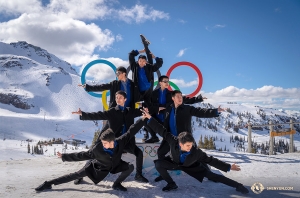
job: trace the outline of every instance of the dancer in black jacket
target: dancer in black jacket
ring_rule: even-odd
[[[116,91],[115,98],[117,106],[110,109],[106,111],[91,112],[93,113],[84,112],[80,109],[76,112],[72,112],[72,114],[76,114],[80,115],[80,120],[108,120],[109,127],[113,130],[117,138],[124,134],[131,125],[134,124],[134,118],[142,115],[141,109],[135,109],[128,107],[125,108],[124,105],[127,97],[125,91]],[[136,171],[135,180],[142,182],[148,182],[148,180],[142,175],[143,153],[140,149],[136,146],[135,137],[131,139],[129,144],[124,147],[124,151],[132,154],[136,156]],[[80,180],[76,180],[75,184],[79,184],[82,180],[78,179]]]
[[[134,83],[135,87],[135,90],[138,90],[140,95],[140,101],[144,100],[146,106],[150,104],[151,93],[152,93],[154,81],[154,72],[158,71],[160,67],[162,67],[163,62],[163,58],[155,57],[152,53],[152,58],[155,58],[156,62],[157,63],[151,64],[150,64],[152,60],[147,63],[147,59],[145,55],[139,55],[137,63],[135,60],[135,56],[136,56],[143,51],[133,50],[129,53],[129,62],[132,73],[132,79]]]
[[[161,75],[158,80],[160,87],[152,92],[151,97],[151,102],[150,106],[152,107],[155,113],[151,115],[158,121],[161,123],[164,123],[165,115],[165,110],[169,105],[173,104],[172,95],[172,91],[168,91],[169,81],[169,77],[164,75]],[[208,99],[206,97],[202,97],[201,93],[196,97],[189,97],[183,96],[183,103],[186,104],[192,104],[200,102],[203,102],[204,99]],[[148,134],[145,135],[145,143],[152,143],[159,142],[159,138],[157,137],[155,132],[146,126],[147,132],[146,130],[146,134],[148,131],[151,135],[151,138],[147,140],[148,136]]]
[[[172,92],[172,99],[174,103],[168,106],[165,110],[165,117],[163,125],[170,132],[175,136],[177,136],[183,131],[190,133],[192,133],[192,129],[191,122],[193,116],[201,118],[207,118],[218,117],[220,112],[225,110],[221,108],[215,109],[209,109],[197,108],[193,106],[183,104],[183,97],[181,91],[176,90]],[[168,152],[170,151],[170,147],[168,142],[163,138],[160,146],[157,151],[158,159],[163,159]],[[154,181],[159,181],[163,179],[160,175]],[[206,164],[205,166],[208,168]]]
[[[187,132],[182,132],[177,136],[175,136],[169,132],[160,124],[154,119],[151,119],[151,115],[147,112],[144,112],[142,117],[150,119],[147,122],[149,127],[151,128],[164,138],[170,146],[170,156],[163,159],[159,159],[155,161],[155,166],[157,170],[163,178],[168,184],[161,190],[166,191],[173,190],[179,188],[169,174],[167,170],[181,170],[193,177],[202,183],[204,177],[227,185],[236,188],[236,191],[246,194],[250,191],[241,184],[222,175],[216,174],[210,171],[203,167],[201,163],[205,163],[209,164],[214,167],[225,172],[232,170],[239,171],[240,169],[239,165],[233,164],[231,165],[211,156],[209,156],[199,148],[196,147],[194,143],[195,141],[191,133]]]
[[[112,188],[116,190],[127,191],[127,189],[123,186],[121,184],[130,174],[134,169],[134,166],[122,160],[121,157],[125,147],[130,143],[130,141],[141,128],[144,124],[144,120],[139,119],[134,125],[130,126],[129,130],[118,138],[115,138],[115,134],[113,130],[108,129],[100,135],[100,139],[94,147],[87,151],[76,153],[62,154],[59,152],[57,152],[58,157],[65,161],[75,161],[92,160],[81,169],[79,171],[69,174],[63,176],[58,178],[46,181],[35,189],[37,191],[42,191],[47,189],[51,189],[53,184],[57,185],[69,182],[74,180],[80,178],[87,176],[96,184],[103,180],[109,173],[115,174],[121,172],[121,173],[114,183]]]

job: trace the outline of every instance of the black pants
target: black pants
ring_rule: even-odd
[[[147,132],[151,134],[151,137],[157,137],[157,135],[155,131],[151,129],[148,125],[146,125],[144,126]],[[163,123],[154,115],[152,115],[152,119],[153,118],[161,124],[163,125]]]
[[[82,178],[86,176],[87,176],[86,169],[85,171],[86,166],[86,164],[83,168],[76,172],[68,174],[52,180],[48,181],[51,184],[57,185],[70,182],[71,181]],[[131,173],[134,169],[134,167],[132,164],[128,164],[128,168],[122,172],[121,173],[117,179],[116,179],[115,183],[120,183],[126,179]],[[109,173],[108,171],[107,174]]]
[[[183,170],[184,172],[188,171],[189,168],[185,167],[183,168],[177,164],[168,160],[158,160],[156,161],[155,162],[155,166],[157,170],[163,178],[167,183],[171,183],[174,182],[174,181],[169,174],[167,170]],[[197,178],[197,174],[203,174],[203,176],[211,180],[213,180],[217,182],[219,182],[232,187],[237,187],[237,186],[239,183],[222,175],[217,174],[207,170],[206,168],[201,167],[200,163],[199,166],[196,170],[198,169],[200,171],[194,171],[195,177],[196,178]],[[193,170],[195,170],[195,166],[194,168],[193,166]]]
[[[152,83],[149,89],[145,91],[141,91],[140,94],[140,99],[138,100],[143,101],[144,101],[143,106],[144,107],[149,107],[151,104],[151,97],[153,90],[153,83]]]
[[[134,155],[136,156],[136,173],[138,174],[142,174],[143,157],[143,152],[137,147],[134,139],[132,139],[128,145],[127,143],[127,145],[124,149],[124,151]]]
[[[170,151],[170,147],[168,142],[163,139],[157,151],[158,159],[164,159],[166,154]]]

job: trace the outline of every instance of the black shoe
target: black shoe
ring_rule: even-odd
[[[155,179],[154,181],[157,182],[164,180],[162,176],[161,175],[156,178]]]
[[[156,143],[160,141],[158,137],[151,137],[151,138],[145,141],[145,143]]]
[[[173,183],[168,183],[167,186],[166,186],[161,190],[164,191],[169,191],[177,189],[178,187],[175,182],[171,182]]]
[[[120,184],[122,183],[114,183],[112,187],[114,190],[127,191],[127,187],[126,189],[125,187]]]
[[[52,189],[52,184],[51,184],[46,181],[45,182],[36,188],[35,187],[35,191],[39,192],[47,189]]]
[[[240,184],[236,187],[236,191],[243,193],[241,194],[245,194],[249,193],[249,191],[246,187],[241,184]]]
[[[83,178],[79,178],[79,179],[74,180],[74,184],[76,185],[80,184],[83,180]]]
[[[142,40],[142,42],[143,44],[148,46],[149,44],[150,46],[150,41],[147,40],[144,35],[140,34],[140,36]]]
[[[150,182],[141,174],[136,174],[134,179],[137,181],[145,183],[146,183]]]

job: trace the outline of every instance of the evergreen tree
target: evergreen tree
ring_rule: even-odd
[[[98,139],[100,132],[101,132],[99,128],[98,130],[95,131],[94,136],[92,142],[92,146],[94,146]]]
[[[28,151],[29,154],[30,152],[30,146],[28,141],[28,147],[27,145]]]
[[[207,136],[205,136],[204,139],[204,148],[207,149],[208,149],[209,145],[209,142]]]
[[[210,136],[209,141],[208,149],[214,149],[214,145],[212,144],[214,144],[212,136],[211,138]]]
[[[198,148],[203,148],[203,144],[202,135],[201,133],[200,139],[198,143]]]

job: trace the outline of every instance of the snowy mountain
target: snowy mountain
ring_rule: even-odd
[[[86,93],[83,88],[77,86],[80,82],[80,77],[70,64],[49,53],[45,50],[25,42],[21,42],[6,44],[0,42],[0,121],[1,119],[0,134],[0,138],[17,139],[33,139],[66,138],[72,135],[77,138],[92,139],[92,133],[86,133],[87,129],[93,131],[97,128],[93,122],[85,122],[79,121],[78,116],[72,115],[71,112],[78,110],[79,107],[87,111],[97,111],[102,109],[101,99],[95,98]]]
[[[0,138],[23,140],[28,139],[32,139],[37,141],[55,138],[60,138],[64,139],[75,138],[84,140],[90,146],[94,131],[101,127],[101,121],[97,127],[93,121],[80,121],[76,115],[72,115],[71,112],[76,110],[80,107],[83,111],[89,112],[103,110],[101,99],[93,97],[86,93],[82,88],[77,86],[80,82],[80,77],[70,65],[70,64],[49,53],[45,50],[24,42],[19,42],[10,44],[0,43],[0,104],[1,122],[0,133]],[[270,119],[274,123],[280,123],[289,122],[291,118],[295,122],[300,122],[300,113],[295,111],[287,111],[279,109],[268,109],[263,107],[232,103],[212,104],[207,102],[194,105],[206,108],[215,108],[221,105],[229,110],[222,113],[219,118],[202,119],[193,118],[194,134],[197,143],[202,135],[203,141],[205,137],[214,139],[215,148],[233,152],[237,151],[246,152],[248,130],[245,126],[249,122],[254,125],[258,125],[267,124]],[[267,126],[254,129],[252,137],[254,143],[260,145],[269,141],[268,130]],[[299,125],[295,125],[297,132],[295,136],[295,145],[300,151],[300,144],[299,140],[300,129]],[[275,142],[284,141],[285,144],[289,137],[277,137]],[[289,125],[275,127],[275,129],[289,128]],[[143,134],[138,134],[137,137],[141,138]],[[242,141],[231,141],[233,139]]]
[[[203,103],[194,105],[198,107],[209,108],[217,108],[220,104],[222,108],[227,108],[227,112],[222,112],[218,118],[193,118],[194,135],[196,140],[200,140],[202,135],[202,140],[204,143],[204,137],[211,137],[215,140],[216,149],[224,151],[225,150],[233,152],[239,151],[242,152],[247,152],[247,147],[248,129],[247,124],[249,123],[254,126],[269,124],[270,120],[273,124],[289,123],[291,119],[294,123],[300,123],[300,117],[299,112],[289,112],[289,114],[282,110],[273,109],[234,103],[213,104]],[[268,149],[264,147],[268,147],[270,138],[269,135],[270,130],[268,126],[263,127],[252,127],[252,140],[253,144],[252,147],[257,148],[256,153],[268,153]],[[288,153],[289,135],[287,136],[279,136],[275,137],[275,142],[278,153]],[[297,132],[294,136],[294,143],[295,151],[300,149],[300,125],[298,124],[293,126]],[[273,130],[282,131],[290,129],[290,124],[274,126]],[[283,141],[285,145],[281,145]],[[262,144],[264,148],[261,150]]]

